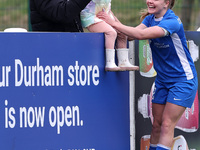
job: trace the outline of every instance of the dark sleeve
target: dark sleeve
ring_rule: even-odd
[[[86,6],[91,0],[34,0],[35,6],[38,12],[44,17],[52,21],[57,22],[61,22],[65,23],[70,22],[76,17],[80,14],[81,10],[85,8]]]

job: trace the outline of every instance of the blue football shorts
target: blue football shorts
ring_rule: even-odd
[[[176,82],[164,83],[157,80],[155,82],[155,87],[153,91],[152,102],[153,103],[162,104],[166,104],[167,102],[171,103],[185,107],[191,108],[195,98],[198,87],[198,81],[197,77],[193,78],[193,79],[180,82]]]

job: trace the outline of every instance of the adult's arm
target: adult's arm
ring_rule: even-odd
[[[91,0],[33,0],[34,2],[34,4],[37,10],[41,15],[50,20],[56,22],[61,22],[66,23],[70,22],[76,17],[80,14],[80,13],[86,6]]]
[[[148,28],[143,24],[142,23],[137,26],[134,28],[141,29],[142,30]],[[136,38],[128,36],[128,40],[131,41],[136,39]]]
[[[105,13],[103,12],[99,12],[97,16],[105,21],[117,30],[123,33],[129,37],[131,37],[128,39],[136,39],[140,40],[149,39],[159,38],[165,36],[165,32],[162,28],[158,26],[148,27],[148,28],[143,24],[142,23],[138,26],[136,27],[132,27],[124,25],[121,22],[113,20]]]
[[[157,26],[149,27],[144,29],[140,29],[135,27],[132,27],[117,23],[113,24],[113,27],[120,31],[129,37],[135,39],[141,40],[150,39],[159,38],[165,36],[165,32],[164,31],[161,27]]]

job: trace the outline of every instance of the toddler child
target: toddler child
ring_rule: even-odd
[[[105,70],[108,71],[123,71],[128,70],[130,71],[139,70],[139,67],[134,65],[130,64],[128,57],[127,41],[127,37],[123,34],[119,33],[111,26],[104,21],[100,19],[96,16],[100,11],[104,11],[105,12],[114,20],[118,21],[117,19],[111,11],[111,0],[93,0],[82,10],[81,14],[81,18],[82,26],[86,28],[91,32],[96,32],[98,33],[103,32],[105,35],[105,39],[106,57],[106,61]],[[115,63],[115,42],[117,38],[116,48],[117,48],[118,67]]]

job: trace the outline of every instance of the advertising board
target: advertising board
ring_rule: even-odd
[[[3,150],[112,150],[126,150],[130,149],[129,116],[129,85],[128,72],[104,72],[104,35],[92,33],[0,33],[0,107],[0,149]]]

